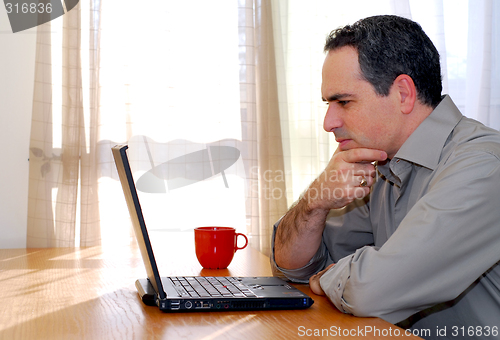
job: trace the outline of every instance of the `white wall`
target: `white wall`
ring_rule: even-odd
[[[29,143],[34,77],[34,69],[36,38],[36,28],[34,28],[13,34],[4,5],[0,5],[0,12],[0,165],[0,248],[26,248],[28,185]]]

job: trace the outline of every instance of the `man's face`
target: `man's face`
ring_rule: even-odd
[[[401,133],[402,115],[398,109],[399,96],[393,87],[388,96],[381,96],[376,93],[372,85],[362,77],[358,61],[358,55],[357,50],[351,47],[344,47],[329,52],[324,62],[322,76],[322,97],[328,104],[328,109],[324,121],[324,129],[328,132],[333,132],[341,150],[343,151],[355,148],[368,148],[386,151],[391,159],[402,144]]]

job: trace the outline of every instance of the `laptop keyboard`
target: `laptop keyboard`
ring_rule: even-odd
[[[256,296],[249,288],[236,278],[232,277],[169,277],[178,293],[183,297],[254,297]]]

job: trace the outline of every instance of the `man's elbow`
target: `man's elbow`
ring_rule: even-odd
[[[346,298],[342,298],[340,310],[358,317],[377,317],[394,324],[403,320],[418,311],[417,309],[400,306],[389,301],[381,301],[380,298],[377,298],[378,294],[374,293],[367,294],[365,293],[358,293],[354,296],[350,296]]]

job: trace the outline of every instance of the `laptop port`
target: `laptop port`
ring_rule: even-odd
[[[211,307],[209,302],[207,301],[196,301],[195,304],[195,308],[198,309],[209,309]]]
[[[184,305],[186,309],[191,309],[193,305],[191,301],[186,301]]]
[[[170,309],[173,310],[179,310],[180,308],[180,301],[178,300],[174,300],[172,301],[171,301],[170,305]]]

